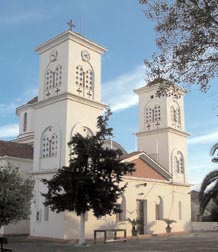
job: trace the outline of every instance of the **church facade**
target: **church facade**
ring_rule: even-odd
[[[70,149],[67,144],[75,133],[79,133],[85,136],[95,134],[96,128],[96,118],[101,115],[106,106],[101,100],[101,55],[106,52],[105,48],[86,38],[81,35],[71,31],[67,31],[35,48],[40,58],[38,96],[22,106],[17,108],[16,112],[19,118],[19,134],[16,140],[10,144],[17,144],[22,147],[27,146],[33,151],[33,157],[28,156],[29,170],[35,181],[34,198],[32,203],[29,236],[60,239],[79,239],[79,217],[74,213],[64,212],[58,214],[43,205],[46,199],[41,195],[48,190],[41,181],[42,178],[50,178],[56,173],[58,169],[69,164]],[[134,162],[136,170],[134,174],[124,177],[123,183],[128,183],[128,187],[119,202],[123,213],[96,219],[90,210],[86,215],[86,237],[93,238],[93,229],[110,228],[127,228],[127,235],[131,235],[131,226],[127,219],[135,219],[139,220],[138,228],[139,234],[152,234],[165,233],[166,224],[162,221],[163,217],[177,221],[173,225],[173,231],[188,231],[190,227],[191,214],[187,160],[187,134],[184,130],[184,109],[183,98],[185,91],[178,87],[176,92],[178,96],[157,97],[156,93],[161,80],[156,80],[143,87],[133,91],[139,96],[139,131],[136,135],[138,139],[138,151],[131,153],[126,153],[120,145],[114,142],[106,142],[106,147],[122,148],[124,162]],[[2,158],[1,147],[7,143],[2,141],[0,145],[0,158]],[[24,159],[21,155],[19,168],[23,166]],[[14,153],[4,155],[13,158]]]

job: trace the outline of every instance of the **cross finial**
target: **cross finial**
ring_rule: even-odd
[[[71,18],[67,23],[68,26],[69,24],[69,30],[72,31],[73,29],[74,27],[75,29],[75,26],[72,21]]]

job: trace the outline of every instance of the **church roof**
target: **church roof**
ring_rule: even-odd
[[[145,152],[141,151],[137,151],[122,156],[122,160],[128,162],[134,163],[135,165],[135,171],[132,175],[128,175],[128,176],[151,179],[161,180],[165,181],[169,181],[172,177],[172,175],[163,167],[147,154]]]
[[[135,151],[130,153],[124,154],[121,158],[122,160],[126,160],[124,159],[130,158],[141,153],[144,153],[141,151]]]
[[[38,102],[38,96],[35,97],[26,103],[29,104],[33,104],[37,102]]]
[[[21,143],[17,143],[8,141],[4,141],[0,140],[0,157],[6,156],[11,157],[21,158],[26,159],[33,159],[33,147],[27,144]]]
[[[113,140],[104,140],[104,144],[102,145],[106,148],[110,148],[109,149],[111,148],[115,150],[120,149],[122,152],[122,154],[127,154],[127,152],[120,144]]]

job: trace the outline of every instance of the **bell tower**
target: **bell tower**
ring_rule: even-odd
[[[36,48],[35,50],[40,56],[38,101],[34,106],[35,120],[34,153],[34,170],[57,169],[69,163],[69,148],[67,144],[74,133],[79,132],[85,134],[93,134],[96,129],[96,118],[103,113],[105,106],[101,101],[101,57],[106,49],[72,30],[68,30],[49,40]]]
[[[35,51],[40,55],[39,86],[39,101],[45,100],[59,95],[65,93],[70,93],[89,100],[100,102],[101,84],[101,55],[107,50],[77,33],[71,31],[67,31],[59,35],[36,48]]]
[[[156,79],[144,87],[134,90],[139,96],[139,132],[136,134],[138,138],[138,149],[144,151],[173,175],[173,181],[179,183],[188,183],[187,153],[187,137],[190,135],[185,132],[184,107],[183,97],[185,94],[185,90],[177,86],[173,86],[168,95],[157,97],[157,91],[161,82],[168,82],[163,79]]]
[[[69,164],[70,154],[70,149],[68,144],[74,134],[78,132],[83,135],[90,135],[95,133],[96,129],[97,117],[101,115],[106,106],[101,101],[101,57],[106,49],[81,35],[72,31],[72,23],[70,29],[49,40],[36,48],[35,50],[39,55],[40,66],[39,67],[39,88],[37,101],[32,104],[33,114],[34,146],[33,174],[35,181],[35,195],[31,210],[31,230],[30,232],[32,236],[48,237],[66,239],[65,234],[74,235],[74,233],[67,231],[65,216],[65,211],[58,214],[44,207],[45,198],[40,194],[48,191],[47,188],[40,179],[45,178],[49,179],[56,173],[58,169]]]

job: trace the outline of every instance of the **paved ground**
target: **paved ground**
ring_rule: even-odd
[[[5,247],[11,248],[15,252],[110,252],[123,252],[121,251],[130,252],[139,252],[146,251],[150,252],[171,251],[185,252],[190,251],[196,251],[200,252],[211,251],[218,251],[218,232],[202,232],[200,233],[193,233],[176,235],[164,236],[159,236],[151,237],[143,239],[130,239],[125,243],[120,241],[106,244],[99,242],[97,244],[93,244],[93,241],[89,241],[86,246],[79,246],[74,243],[70,242],[56,242],[36,240],[27,239],[26,237],[17,237],[9,238],[9,244]]]

